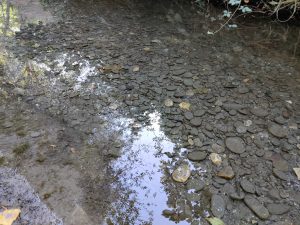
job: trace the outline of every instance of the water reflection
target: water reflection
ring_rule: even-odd
[[[196,167],[183,159],[183,155],[186,150],[178,147],[167,138],[161,130],[160,125],[160,115],[157,111],[149,114],[150,125],[143,127],[131,120],[122,120],[124,128],[124,123],[131,128],[124,131],[124,139],[129,141],[122,151],[122,156],[111,165],[114,172],[114,180],[112,184],[114,192],[114,201],[113,201],[105,222],[107,225],[116,224],[162,224],[166,225],[171,224],[189,224],[193,221],[200,221],[199,215],[200,201],[200,194],[187,189],[184,184],[175,183],[171,178],[170,174],[178,164],[183,162],[190,164],[190,168],[199,172],[206,171]],[[200,182],[200,175],[198,177]]]
[[[0,28],[1,35],[8,36],[13,36],[17,30],[18,32],[20,28],[20,22],[19,22],[17,9],[13,6],[11,2],[6,0],[2,0],[0,3],[1,7],[0,8],[0,24],[1,30]]]

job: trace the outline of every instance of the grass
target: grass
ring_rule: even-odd
[[[16,146],[13,150],[13,152],[17,155],[23,154],[24,153],[28,150],[30,146],[29,143],[23,143],[23,144]]]

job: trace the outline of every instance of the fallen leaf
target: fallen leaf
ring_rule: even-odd
[[[294,171],[297,176],[298,180],[300,180],[300,168],[293,168]]]
[[[222,163],[222,159],[220,155],[216,153],[211,153],[209,157],[210,159],[213,163],[214,164],[218,166],[220,166]]]
[[[186,110],[190,110],[190,103],[186,102],[181,102],[179,105],[180,108]]]
[[[4,211],[0,213],[0,225],[12,225],[12,224],[18,217],[21,211],[20,210],[20,209],[9,209],[4,210]]]
[[[212,225],[225,225],[225,223],[220,219],[216,217],[211,217],[213,218],[206,218],[207,221]]]

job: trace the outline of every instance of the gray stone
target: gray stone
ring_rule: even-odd
[[[207,155],[207,153],[203,151],[194,151],[189,153],[188,154],[188,159],[192,161],[201,161],[205,159]]]
[[[250,196],[246,196],[244,199],[245,204],[261,219],[265,220],[266,219],[270,216],[268,209],[255,198]]]
[[[290,208],[290,206],[286,204],[277,204],[271,203],[273,204],[269,204],[268,203],[267,208],[271,214],[276,215],[280,215],[284,214],[288,212]]]
[[[190,190],[194,190],[196,192],[201,191],[205,186],[205,182],[199,179],[190,179],[187,183],[187,189]]]
[[[256,107],[252,108],[251,107],[250,112],[254,115],[260,117],[266,117],[268,115],[268,111],[264,109]]]
[[[240,184],[243,190],[246,192],[254,194],[255,192],[255,187],[252,183],[245,179],[242,179],[240,182]]]
[[[202,119],[199,117],[194,117],[194,118],[190,120],[191,125],[196,126],[200,126],[202,122]]]
[[[277,124],[273,123],[268,126],[268,131],[273,135],[278,138],[285,138],[288,134],[288,130],[285,128]]]
[[[237,154],[242,154],[245,150],[245,146],[244,142],[241,138],[237,137],[230,137],[225,140],[226,147],[231,151]]]
[[[219,195],[216,195],[216,194],[212,196],[211,201],[211,209],[212,213],[215,217],[222,218],[225,212],[225,202],[223,198]]]
[[[187,120],[191,120],[193,118],[193,114],[190,112],[184,112],[184,116]]]
[[[15,87],[17,88],[14,88],[12,92],[16,95],[19,96],[24,96],[25,94],[25,90],[21,88]]]
[[[225,150],[226,149],[222,146],[215,143],[214,144],[213,143],[211,147],[213,152],[215,153],[219,153],[219,154],[224,152]]]

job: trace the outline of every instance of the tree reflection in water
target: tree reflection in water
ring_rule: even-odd
[[[159,122],[160,115],[156,112],[149,114],[150,121],[150,125],[125,131],[124,139],[128,142],[124,148],[122,155],[119,159],[112,163],[112,169],[114,172],[114,181],[112,182],[113,196],[113,201],[106,217],[106,222],[108,225],[113,224],[178,224],[189,224],[194,220],[200,216],[204,209],[200,207],[200,198],[196,200],[190,197],[192,191],[186,189],[185,185],[174,182],[170,175],[174,168],[181,163],[188,163],[183,156],[187,150],[177,146],[168,139],[161,130]],[[195,166],[190,163],[192,169]]]

